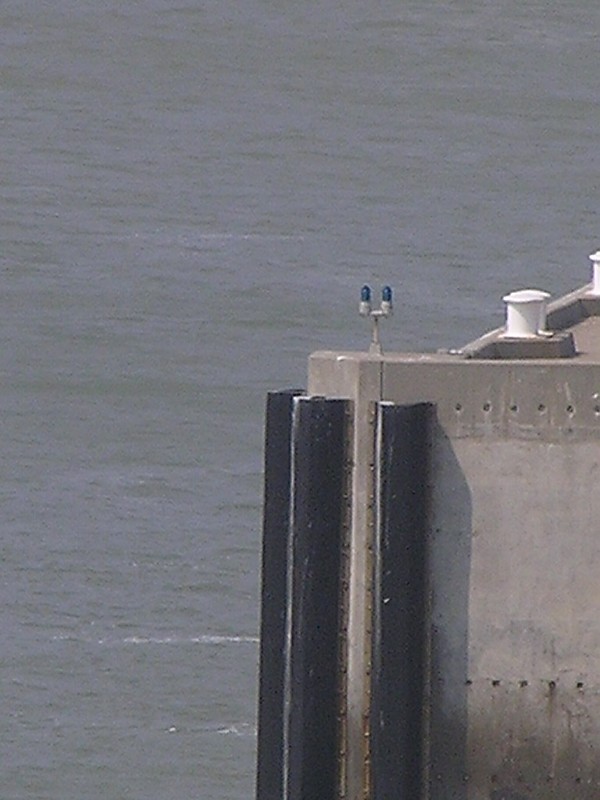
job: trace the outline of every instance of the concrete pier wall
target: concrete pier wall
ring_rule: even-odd
[[[477,342],[467,355],[399,354],[375,356],[359,353],[319,352],[310,357],[308,394],[351,399],[355,414],[348,676],[349,718],[347,780],[341,795],[354,800],[364,799],[364,749],[362,721],[371,701],[364,690],[369,624],[365,594],[370,587],[368,506],[372,456],[372,407],[377,400],[399,404],[434,403],[436,418],[431,444],[430,499],[426,515],[428,594],[426,638],[425,766],[421,780],[425,800],[590,800],[600,797],[600,572],[600,339],[595,306],[587,307],[576,292],[573,303],[558,304],[554,319],[565,322],[557,337],[574,341],[571,357],[563,357],[561,348],[540,344],[533,358],[504,342],[501,350],[493,347],[493,333],[481,340],[493,357],[477,357]]]

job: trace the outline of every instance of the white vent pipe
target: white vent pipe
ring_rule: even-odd
[[[600,251],[598,251],[590,255],[589,257],[592,262],[593,268],[592,284],[592,288],[589,294],[596,296],[600,296]]]
[[[503,335],[507,338],[534,338],[545,334],[546,324],[546,308],[550,293],[534,289],[526,289],[513,292],[507,295],[503,299],[506,304],[506,328]]]

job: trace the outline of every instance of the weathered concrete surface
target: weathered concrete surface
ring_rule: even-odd
[[[367,697],[369,658],[367,643],[370,637],[370,611],[367,599],[372,579],[370,557],[372,547],[371,508],[373,441],[373,423],[371,408],[373,401],[380,399],[381,387],[381,364],[376,360],[347,358],[337,353],[331,353],[326,361],[327,365],[323,374],[310,370],[308,393],[352,399],[354,412],[352,457],[353,463],[351,487],[352,497],[352,546],[349,553],[349,597],[347,643],[347,692],[345,713],[346,721],[345,740],[346,762],[342,772],[344,787],[348,797],[363,797],[364,786],[370,777],[365,772],[365,766],[368,761],[368,718],[369,710]]]
[[[569,359],[484,359],[435,354],[390,354],[379,358],[359,353],[315,353],[310,360],[309,392],[355,400],[352,621],[352,699],[356,728],[363,695],[361,641],[367,626],[364,593],[368,588],[369,480],[372,445],[368,405],[377,398],[398,403],[435,402],[438,420],[433,452],[432,497],[428,533],[430,595],[428,665],[428,767],[423,781],[426,800],[587,800],[600,797],[600,568],[600,319],[594,316],[599,304],[578,292],[548,315],[573,334],[579,354]],[[357,758],[349,784],[349,800],[359,800],[360,768]]]
[[[468,798],[488,799],[510,790],[506,797],[587,798],[600,796],[600,766],[597,755],[600,739],[600,588],[598,573],[600,558],[597,491],[600,468],[600,447],[596,442],[563,444],[541,442],[465,440],[454,441],[454,454],[470,488],[470,545],[456,541],[456,526],[446,518],[444,491],[439,492],[432,533],[432,628],[433,652],[444,652],[450,635],[451,646],[432,666],[432,681],[441,680],[443,688],[432,696],[432,759],[436,761],[436,720],[459,720],[458,731],[463,731],[459,698],[465,698],[467,741],[464,775]],[[467,598],[467,625],[460,624],[459,598]],[[460,552],[464,566],[470,548],[468,576],[460,573]],[[440,539],[454,535],[454,560],[448,551],[453,548]],[[448,798],[446,784],[431,797]],[[446,767],[459,767],[446,756]],[[443,570],[455,561],[453,574]],[[436,774],[444,775],[443,760]],[[447,612],[454,607],[454,620]]]

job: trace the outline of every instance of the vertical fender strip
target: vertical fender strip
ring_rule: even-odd
[[[339,768],[338,762],[339,648],[340,611],[339,607],[346,454],[346,401],[317,398],[296,398],[295,403],[292,454],[292,481],[293,491],[290,527],[292,562],[292,576],[288,598],[292,613],[289,629],[289,725],[287,733],[287,800],[332,800],[336,797]]]
[[[379,403],[375,446],[376,520],[374,563],[373,633],[372,642],[373,664],[371,680],[371,749],[373,800],[415,800],[422,796],[423,742],[423,721],[426,606],[426,543],[429,500],[430,442],[433,405],[424,403],[406,406]]]
[[[294,397],[302,393],[298,390],[268,393],[265,426],[263,531],[262,548],[261,615],[256,796],[258,800],[279,800],[283,799],[284,775],[284,707],[285,659],[289,521],[291,502],[291,446]]]

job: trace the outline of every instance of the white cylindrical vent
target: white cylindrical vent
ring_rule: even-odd
[[[540,331],[544,331],[546,324],[546,305],[550,294],[541,290],[531,289],[526,289],[513,292],[507,295],[503,299],[507,306],[506,315],[506,327],[504,336],[508,338],[534,338],[538,336]]]
[[[593,267],[592,282],[592,288],[590,294],[596,296],[600,296],[600,251],[598,251],[590,255],[589,257],[592,262]]]

